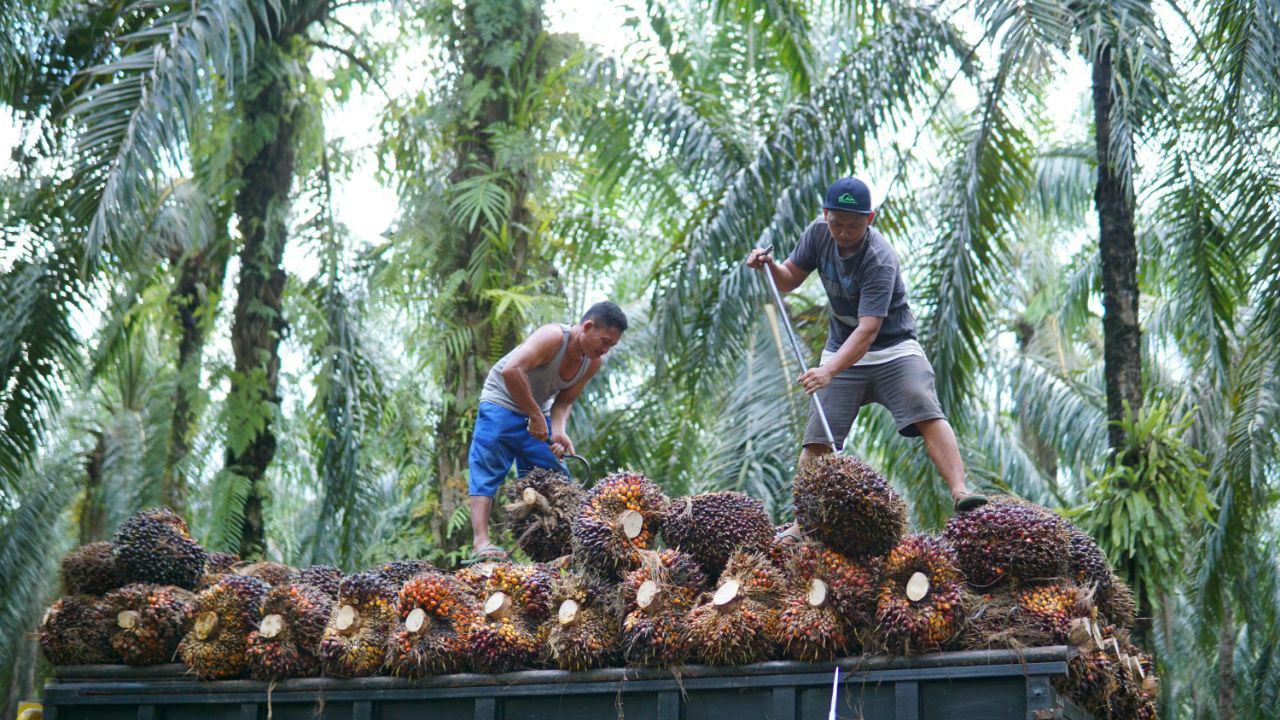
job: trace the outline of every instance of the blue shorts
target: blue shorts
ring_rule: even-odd
[[[535,439],[528,431],[526,416],[491,402],[482,401],[479,405],[477,418],[468,455],[470,496],[493,497],[508,473],[514,460],[519,476],[536,467],[564,472],[564,467],[546,442]]]

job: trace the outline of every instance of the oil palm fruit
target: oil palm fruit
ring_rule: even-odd
[[[138,512],[122,523],[114,538],[114,551],[126,575],[131,581],[174,586],[186,589],[196,588],[203,574],[206,558],[206,551],[191,538],[185,521],[169,508],[157,508]]]
[[[547,639],[544,645],[544,655],[549,664],[560,669],[579,671],[606,666],[615,661],[619,653],[620,618],[618,589],[580,573],[564,572],[553,578],[551,598],[552,614],[547,621]]]
[[[386,665],[396,675],[415,678],[457,672],[465,666],[467,648],[466,638],[468,626],[477,617],[479,610],[473,597],[450,575],[436,571],[417,574],[403,585],[398,595],[397,610],[398,623],[387,645]]]
[[[639,558],[638,551],[649,548],[660,529],[661,511],[666,500],[659,488],[642,474],[624,471],[613,474],[601,480],[588,492],[576,514],[571,528],[573,552],[576,561],[587,571],[603,579],[617,579],[628,570],[633,569]]]
[[[572,524],[586,493],[579,484],[563,474],[551,470],[535,468],[508,485],[505,492],[507,499],[504,511],[508,517],[506,525],[517,545],[536,562],[548,562],[572,552]]]
[[[122,586],[128,582],[127,575],[115,555],[113,543],[109,542],[95,542],[79,547],[68,554],[60,564],[60,575],[64,592],[68,595],[101,595]]]
[[[968,599],[954,550],[941,538],[924,534],[911,534],[902,540],[889,554],[885,561],[884,578],[879,591],[876,616],[877,632],[884,647],[896,653],[904,654],[940,650],[955,637],[962,627]]]
[[[1029,581],[1067,577],[1069,540],[1066,522],[1053,511],[1009,496],[992,497],[987,504],[967,512],[955,514],[946,525],[944,536],[955,549],[959,564],[971,586],[985,590],[1007,580]]]
[[[716,590],[690,611],[687,621],[687,632],[696,657],[702,662],[712,665],[740,665],[767,659],[776,647],[782,592],[784,587],[782,575],[765,554],[737,551],[730,557],[719,579]]]
[[[626,574],[620,587],[620,600],[624,616],[621,629],[621,644],[624,658],[630,664],[655,667],[678,665],[687,659],[690,649],[686,628],[687,615],[705,589],[708,581],[699,564],[684,552],[669,548],[662,551],[640,551],[637,569]]]
[[[1133,591],[1124,581],[1113,573],[1108,583],[1109,589],[1104,593],[1099,593],[1096,598],[1096,604],[1100,613],[1110,622],[1122,628],[1131,628],[1136,620],[1137,606]]]
[[[336,599],[340,583],[343,577],[342,572],[335,567],[326,565],[310,566],[299,571],[297,583],[313,587]]]
[[[798,470],[793,485],[793,493],[796,518],[802,530],[810,537],[824,543],[837,552],[853,558],[885,554],[898,543],[906,528],[906,505],[883,477],[863,461],[846,455],[829,454],[805,461]]]
[[[241,562],[238,554],[219,552],[207,553],[201,578],[197,586],[201,590],[210,587],[217,582],[225,575],[234,571],[235,566]]]
[[[438,572],[438,568],[426,560],[397,560],[385,563],[375,570],[381,574],[398,587],[417,575],[426,572]]]
[[[111,629],[111,645],[122,661],[129,665],[142,666],[173,662],[179,642],[189,629],[192,621],[195,595],[179,587],[141,583],[135,583],[110,592],[104,597],[109,619],[114,625]]]
[[[110,642],[111,628],[115,625],[105,601],[91,595],[81,594],[61,598],[46,611],[39,628],[39,643],[46,658],[52,665],[73,665],[110,663],[118,660]]]
[[[1092,586],[1096,595],[1102,595],[1110,590],[1112,571],[1103,552],[1091,536],[1073,525],[1068,524],[1067,528],[1069,543],[1069,572],[1072,579],[1081,586]]]
[[[722,491],[675,499],[666,504],[662,516],[662,536],[668,546],[683,550],[693,556],[709,576],[715,577],[721,573],[730,555],[739,549],[751,552],[763,552],[769,550],[774,537],[774,530],[762,500],[734,491]]]
[[[787,585],[792,591],[824,596],[824,601],[820,605],[831,605],[839,615],[854,627],[867,626],[874,620],[879,589],[883,574],[883,558],[874,556],[853,560],[820,543],[807,542],[781,545],[771,555],[782,571]]]
[[[1092,610],[1091,594],[1085,589],[1070,582],[1039,582],[1025,585],[1015,591],[1021,621],[1032,625],[1057,645],[1068,641],[1072,621],[1077,618],[1088,617]]]
[[[257,628],[262,616],[263,603],[270,586],[264,581],[254,577],[233,574],[225,576],[212,586],[200,592],[194,600],[194,621],[179,645],[179,651],[184,663],[200,677],[208,679],[223,679],[241,676],[247,671],[248,664],[246,651],[248,634]]]
[[[782,600],[782,607],[777,626],[777,641],[783,652],[792,659],[807,662],[830,661],[848,652],[853,646],[851,625],[835,610],[827,595],[816,587],[811,592],[787,591]]]
[[[361,677],[376,674],[383,664],[386,643],[394,625],[396,616],[395,606],[398,588],[378,571],[356,573],[344,578],[340,584],[338,597],[322,636],[320,648],[326,672],[340,677]]]
[[[480,672],[501,673],[529,667],[534,664],[548,629],[543,623],[550,613],[551,578],[537,567],[500,563],[492,566],[485,584],[482,606],[468,627],[466,642],[475,669]]]
[[[264,597],[262,619],[246,638],[246,652],[249,672],[255,678],[267,680],[318,675],[322,665],[319,650],[336,595],[330,595],[314,585],[298,582],[273,586]]]
[[[281,563],[264,561],[249,564],[238,567],[234,570],[235,574],[259,579],[271,586],[285,584],[296,581],[299,576],[299,571],[295,568]]]

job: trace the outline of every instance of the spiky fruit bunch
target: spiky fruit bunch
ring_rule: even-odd
[[[469,624],[477,617],[479,610],[473,597],[451,576],[437,571],[418,574],[404,584],[398,595],[397,610],[398,622],[387,645],[386,666],[396,675],[414,678],[456,672],[463,668],[466,658],[466,635]]]
[[[884,646],[900,654],[922,651],[940,650],[957,635],[963,624],[967,602],[963,579],[958,567],[954,550],[941,538],[924,534],[912,534],[903,539],[887,556],[884,569],[885,578],[880,587],[876,611],[877,631]]]
[[[699,596],[707,585],[707,579],[698,563],[686,553],[673,549],[660,551],[640,551],[639,568],[627,573],[621,585],[620,598],[624,614],[621,642],[624,658],[630,664],[658,667],[681,664],[687,657],[691,647],[685,630],[688,612],[696,603]]]
[[[1136,621],[1137,607],[1135,596],[1131,588],[1120,578],[1112,573],[1109,583],[1109,589],[1104,593],[1098,593],[1095,597],[1095,602],[1100,613],[1112,623],[1123,628],[1131,628]]]
[[[179,651],[184,663],[199,676],[208,679],[223,679],[241,676],[247,669],[246,640],[248,634],[256,628],[261,619],[263,602],[270,587],[265,581],[252,577],[232,574],[225,576],[215,584],[197,595],[194,606],[195,617],[191,629],[180,642]]]
[[[738,551],[731,555],[713,593],[691,611],[687,619],[687,632],[695,654],[701,662],[713,665],[739,665],[767,659],[774,649],[778,635],[780,596],[784,586],[783,577],[766,554]]]
[[[197,587],[203,573],[207,555],[204,549],[190,537],[186,522],[168,507],[139,511],[122,523],[114,538],[114,549],[124,571],[131,581],[175,586],[186,589]]]
[[[79,547],[68,554],[62,561],[60,567],[60,575],[64,592],[68,595],[101,595],[122,586],[128,582],[127,575],[115,555],[113,543],[108,542],[95,542]]]
[[[661,510],[666,500],[659,488],[642,474],[624,471],[607,476],[594,486],[586,495],[573,521],[572,529],[574,558],[588,571],[602,578],[617,579],[622,573],[634,568],[639,558],[637,551],[649,548],[660,528]]]
[[[524,623],[510,617],[498,618],[483,614],[483,610],[469,626],[465,639],[467,651],[475,671],[485,673],[504,673],[531,667],[537,660],[540,644],[536,635],[526,627]]]
[[[259,579],[271,586],[286,584],[297,580],[300,572],[295,568],[278,562],[256,562],[236,568],[234,572],[239,575],[251,577]]]
[[[1101,595],[1110,590],[1112,571],[1103,552],[1091,536],[1073,525],[1068,524],[1067,528],[1070,555],[1069,562],[1070,577],[1079,585],[1093,587],[1095,594]]]
[[[840,554],[820,543],[807,542],[782,545],[772,551],[771,557],[781,569],[789,589],[794,592],[807,594],[811,591],[825,595],[824,605],[831,605],[838,615],[854,627],[869,625],[874,618],[883,571],[883,558],[871,557],[854,560]],[[814,581],[821,581],[823,587],[817,587]]]
[[[1068,663],[1068,672],[1066,678],[1055,678],[1053,681],[1060,691],[1069,696],[1088,712],[1097,717],[1124,717],[1114,713],[1113,701],[1120,689],[1118,665],[1112,659],[1105,650],[1094,649],[1075,655]]]
[[[665,506],[662,517],[662,535],[667,545],[688,552],[698,561],[709,576],[719,576],[731,554],[740,549],[749,552],[763,552],[769,550],[774,537],[774,530],[762,501],[743,493],[732,491],[720,491],[672,500]]]
[[[1066,582],[1044,582],[1030,584],[1015,591],[1021,616],[1051,638],[1054,643],[1065,643],[1068,639],[1071,622],[1074,618],[1086,617],[1091,613],[1092,604],[1088,591],[1072,583]]]
[[[535,468],[508,485],[505,492],[508,501],[503,510],[507,513],[507,527],[519,546],[536,562],[547,562],[570,553],[572,549],[572,524],[586,493],[579,484],[563,474],[550,470]]]
[[[343,577],[343,573],[335,567],[326,565],[319,565],[302,569],[299,573],[297,583],[310,586],[320,590],[332,598],[337,598],[339,586]]]
[[[235,566],[241,562],[238,554],[219,552],[207,554],[201,578],[197,587],[202,590],[212,586],[225,575],[234,571]]]
[[[250,674],[257,679],[272,680],[293,677],[304,677],[319,674],[322,662],[318,653],[335,598],[314,586],[299,582],[273,586],[264,598],[262,619],[246,638],[246,654]]]
[[[46,611],[39,630],[39,642],[46,658],[52,665],[73,665],[110,663],[117,660],[110,643],[110,632],[114,624],[107,605],[102,599],[83,594],[64,597],[57,601]]]
[[[410,559],[412,560],[397,560],[385,563],[375,570],[380,573],[396,586],[401,586],[410,579],[422,573],[429,572],[439,572],[438,568],[426,560]]]
[[[953,515],[945,527],[944,536],[955,548],[960,566],[971,586],[987,590],[1005,580],[1030,581],[1066,577],[1069,540],[1065,521],[1050,510],[1015,498],[1004,496],[991,498],[987,504],[970,511]]]
[[[781,611],[776,628],[778,644],[786,655],[796,660],[807,662],[829,661],[848,652],[854,644],[851,626],[819,590],[811,589],[805,592],[790,591],[784,595]]]
[[[793,485],[793,493],[796,518],[803,532],[842,554],[852,557],[883,555],[897,544],[906,528],[906,505],[883,477],[863,461],[847,455],[829,454],[805,461],[798,470]]]
[[[108,593],[103,600],[112,623],[111,645],[123,662],[130,665],[141,666],[173,662],[178,644],[189,628],[192,621],[195,595],[179,587],[140,583],[135,583]]]
[[[553,612],[547,623],[549,628],[543,652],[550,665],[567,670],[579,671],[610,665],[619,656],[619,594],[616,588],[579,573],[566,572],[553,580],[551,600]]]
[[[340,584],[338,597],[323,634],[320,647],[325,668],[328,673],[344,677],[361,677],[375,674],[382,665],[386,643],[394,626],[396,615],[395,607],[398,588],[380,573],[374,571],[354,574],[344,578]]]
[[[482,672],[505,672],[532,666],[548,629],[542,622],[550,613],[551,577],[537,566],[519,566],[502,563],[490,566],[481,598],[482,606],[468,629],[466,640],[476,670]]]
[[[483,601],[485,594],[485,587],[493,568],[498,563],[486,562],[457,569],[452,575],[455,580],[465,591],[473,596],[477,601]]]

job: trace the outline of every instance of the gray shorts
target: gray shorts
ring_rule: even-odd
[[[910,355],[879,364],[849,367],[837,374],[828,386],[818,392],[838,448],[842,447],[860,408],[867,403],[880,403],[891,412],[900,435],[917,438],[921,434],[914,424],[931,419],[945,419],[935,390],[934,371],[926,357]],[[827,444],[814,403],[810,402],[808,422],[804,434],[804,444]]]

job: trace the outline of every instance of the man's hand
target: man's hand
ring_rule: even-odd
[[[828,385],[836,373],[822,365],[810,369],[800,375],[798,380],[804,387],[807,394],[812,394]]]
[[[771,255],[772,248],[766,249],[758,248],[754,248],[747,256],[745,263],[748,267],[755,269],[759,269],[763,268],[765,264],[773,264],[774,261]]]
[[[545,416],[539,415],[528,419],[528,433],[537,440],[544,442],[548,440],[549,434],[549,429]]]
[[[573,443],[569,437],[563,432],[557,432],[550,435],[551,448],[552,452],[558,457],[562,457],[575,454]]]

